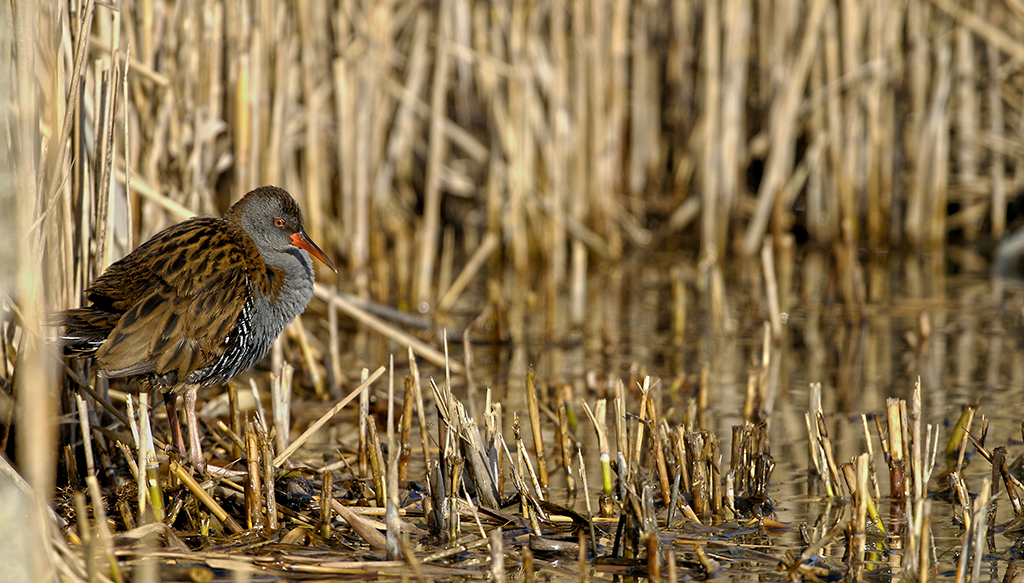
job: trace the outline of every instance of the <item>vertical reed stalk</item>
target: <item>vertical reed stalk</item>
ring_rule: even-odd
[[[545,492],[548,487],[548,475],[545,450],[540,419],[537,391],[534,379],[533,369],[531,368],[527,374],[526,381],[527,401],[535,453],[537,460],[537,466],[540,483],[540,488]]]

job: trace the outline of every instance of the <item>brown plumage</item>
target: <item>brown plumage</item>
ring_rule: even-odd
[[[309,252],[336,272],[333,262],[304,234],[301,210],[287,192],[275,187],[262,187],[251,192],[230,208],[223,219],[198,217],[167,228],[112,265],[86,290],[87,306],[65,312],[65,353],[92,355],[102,374],[109,377],[138,377],[143,387],[164,390],[176,446],[185,453],[174,405],[178,393],[186,396],[186,420],[189,430],[189,456],[196,469],[204,468],[195,416],[195,397],[199,387],[215,385],[241,372],[262,358],[285,326],[306,307],[312,295],[313,273]]]

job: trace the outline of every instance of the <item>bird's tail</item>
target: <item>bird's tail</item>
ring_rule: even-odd
[[[90,355],[96,352],[107,338],[118,322],[120,315],[93,309],[73,309],[64,312],[61,322],[63,333],[56,339],[63,344],[64,353],[68,355]]]

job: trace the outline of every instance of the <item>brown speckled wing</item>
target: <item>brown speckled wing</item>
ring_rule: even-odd
[[[96,355],[97,364],[111,377],[153,373],[164,375],[176,373],[177,382],[182,382],[193,371],[213,364],[227,348],[225,340],[236,324],[248,297],[247,281],[252,268],[251,258],[246,256],[239,231],[231,229],[222,219],[197,218],[167,229],[145,243],[124,259],[112,265],[88,289],[88,298],[96,308],[124,313]]]

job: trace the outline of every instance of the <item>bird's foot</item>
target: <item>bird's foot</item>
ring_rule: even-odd
[[[207,464],[201,450],[194,452],[190,452],[189,459],[192,466],[199,474],[207,474]]]

